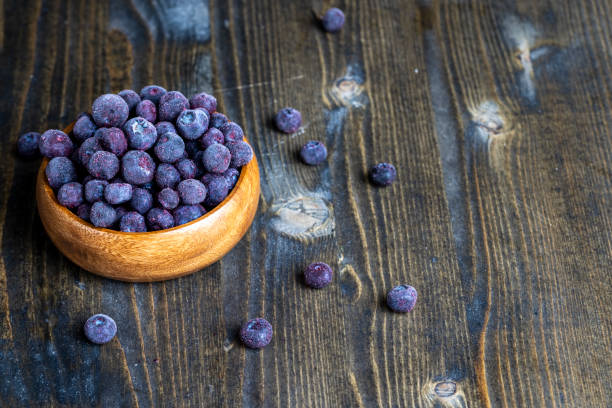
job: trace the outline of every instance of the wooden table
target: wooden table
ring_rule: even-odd
[[[0,147],[0,407],[177,407],[182,406],[379,407],[610,407],[612,364],[612,2],[608,0],[339,1],[348,18],[343,31],[335,35],[323,33],[314,16],[333,4],[327,1],[26,1],[0,1],[0,127],[3,143]],[[100,93],[144,86],[152,82],[190,94],[200,90],[213,91],[222,110],[244,126],[261,165],[262,192],[258,216],[248,234],[222,261],[188,277],[156,284],[126,284],[99,278],[73,265],[54,248],[42,228],[35,208],[34,181],[39,162],[19,160],[14,153],[14,142],[23,131],[64,127]],[[271,346],[259,352],[247,350],[236,340],[240,323],[256,316],[265,316],[276,329]],[[120,328],[116,339],[101,348],[85,341],[80,327],[96,311],[114,316]],[[384,304],[384,293],[399,283],[411,283],[420,293],[416,308],[409,315],[392,314]],[[301,281],[301,270],[314,260],[328,261],[335,270],[334,284],[323,290],[308,290]],[[385,190],[372,187],[364,177],[369,165],[385,160],[397,165],[400,181]],[[303,131],[288,136],[271,127],[271,116],[283,106],[296,106],[304,116]],[[324,140],[330,152],[326,164],[310,168],[296,160],[296,150],[309,139]]]

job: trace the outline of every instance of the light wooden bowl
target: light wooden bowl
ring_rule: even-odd
[[[237,184],[226,199],[214,209],[198,219],[174,228],[155,232],[129,233],[94,227],[81,219],[66,208],[59,204],[45,177],[45,168],[49,159],[44,159],[37,175],[36,198],[41,221],[51,240],[64,255],[81,267],[91,272],[108,278],[132,282],[149,282],[171,279],[192,273],[219,260],[237,244],[251,225],[257,209],[260,191],[260,183],[258,166],[255,156],[252,161],[243,167]],[[73,124],[64,130],[67,134],[72,130]]]

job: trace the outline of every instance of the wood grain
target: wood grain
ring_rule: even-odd
[[[607,407],[612,397],[612,301],[612,233],[611,39],[610,1],[446,0],[348,0],[334,4],[347,12],[346,27],[338,34],[324,34],[314,18],[333,3],[320,1],[181,1],[113,0],[105,1],[1,1],[0,185],[0,406],[81,406],[476,407]],[[39,162],[16,159],[12,148],[20,132],[65,126],[101,92],[141,87],[153,81],[188,94],[199,90],[215,92],[221,110],[243,125],[259,161],[262,182],[259,211],[248,234],[222,260],[193,275],[162,283],[126,284],[91,275],[62,256],[47,237],[36,213],[34,186]],[[241,322],[259,315],[272,322],[275,332],[271,345],[262,351],[245,350],[236,339]],[[120,326],[117,338],[102,348],[85,342],[80,326],[93,312],[111,314]],[[419,303],[409,315],[392,314],[384,305],[384,293],[398,283],[411,283],[419,292]],[[335,282],[323,291],[308,290],[302,283],[301,270],[316,259],[334,266]],[[305,118],[303,129],[294,135],[280,134],[270,124],[275,111],[285,106],[297,107]],[[396,164],[400,181],[386,189],[374,189],[364,178],[369,166],[383,160]],[[314,168],[300,164],[295,153],[309,139],[324,140],[330,153],[327,163]]]

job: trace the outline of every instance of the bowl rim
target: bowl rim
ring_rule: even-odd
[[[44,173],[47,165],[50,159],[46,157],[43,158],[39,171],[39,177],[42,181],[45,192],[50,197],[54,205],[58,207],[63,214],[87,228],[100,232],[116,235],[143,236],[141,237],[156,235],[171,234],[179,230],[186,228],[199,222],[210,216],[222,208],[227,202],[231,200],[236,193],[246,177],[246,171],[251,169],[256,160],[254,153],[252,160],[241,168],[239,178],[229,194],[223,201],[200,217],[187,223],[170,228],[156,231],[136,232],[128,232],[112,230],[107,228],[96,227],[82,219],[57,201],[56,195],[50,186]],[[76,121],[74,121],[62,130],[68,135],[72,130]],[[245,136],[243,141],[249,143]]]

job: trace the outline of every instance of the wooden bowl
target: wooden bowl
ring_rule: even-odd
[[[44,159],[37,175],[36,198],[41,221],[51,240],[64,255],[81,267],[91,272],[108,278],[132,282],[148,282],[166,280],[192,273],[219,260],[237,244],[251,225],[257,209],[260,191],[260,183],[258,166],[255,156],[250,163],[243,167],[237,183],[227,198],[214,209],[196,220],[167,230],[137,233],[128,233],[95,227],[81,219],[59,203],[45,176],[45,168],[49,159]],[[63,130],[68,133],[72,130],[73,124]]]

